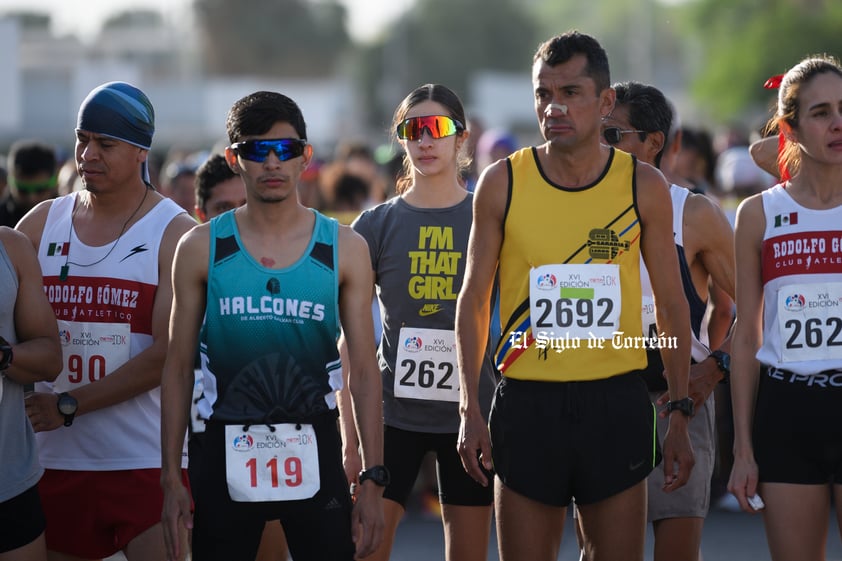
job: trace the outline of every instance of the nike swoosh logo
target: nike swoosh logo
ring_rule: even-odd
[[[419,316],[424,317],[432,315],[442,310],[441,305],[437,304],[425,304],[419,312]]]
[[[642,460],[636,463],[629,463],[629,470],[631,471],[635,471],[641,467],[644,464],[645,460]]]

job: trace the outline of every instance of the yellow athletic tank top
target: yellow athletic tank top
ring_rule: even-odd
[[[645,348],[638,343],[641,336],[640,238],[641,230],[635,195],[635,159],[627,153],[613,149],[604,173],[592,184],[578,189],[564,188],[549,181],[541,168],[536,149],[529,146],[508,157],[510,184],[499,270],[502,334],[495,357],[497,366],[505,376],[518,379],[548,381],[576,381],[602,379],[645,367],[647,363]]]

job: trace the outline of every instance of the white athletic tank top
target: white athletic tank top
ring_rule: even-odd
[[[700,362],[709,356],[710,350],[707,345],[707,334],[701,330],[702,321],[706,308],[706,302],[701,300],[697,294],[691,278],[688,264],[684,255],[683,228],[683,220],[685,204],[690,194],[690,190],[673,184],[669,187],[673,210],[673,222],[674,242],[678,249],[680,270],[682,278],[684,291],[691,309],[691,357],[693,361]],[[644,336],[652,336],[655,323],[655,315],[653,291],[648,271],[641,255],[641,284],[643,305],[642,310],[643,332]]]
[[[41,239],[38,257],[42,267],[45,291],[57,317],[64,361],[63,370],[54,383],[36,383],[36,391],[69,391],[99,380],[151,345],[152,308],[158,285],[158,253],[163,232],[174,217],[184,211],[169,199],[162,200],[123,234],[118,240],[99,247],[84,245],[71,228],[71,217],[78,192],[56,199],[51,205]],[[161,468],[160,427],[160,389],[156,388],[122,403],[77,417],[71,426],[37,434],[41,461],[45,468],[101,471]],[[182,463],[186,467],[186,452]]]
[[[812,210],[799,205],[780,184],[763,192],[762,199],[766,223],[761,253],[764,302],[763,343],[756,356],[760,362],[800,374],[812,374],[826,370],[842,368],[842,206],[825,210]]]

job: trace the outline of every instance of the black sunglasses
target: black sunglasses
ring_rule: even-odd
[[[643,140],[647,131],[633,129],[625,130],[621,129],[618,127],[608,127],[602,130],[603,137],[608,144],[615,145],[621,141],[623,135],[633,133],[642,133],[644,136],[640,139]]]

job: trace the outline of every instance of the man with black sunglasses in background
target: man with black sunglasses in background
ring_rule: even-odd
[[[715,333],[728,333],[730,322],[724,327],[709,325],[710,338],[701,332],[707,309],[710,279],[730,297],[734,297],[735,270],[733,232],[727,219],[717,204],[705,196],[671,183],[670,194],[673,204],[673,236],[681,270],[682,282],[690,312],[692,336],[691,347],[690,396],[694,402],[694,415],[689,421],[688,428],[696,462],[688,484],[672,493],[663,492],[663,471],[654,469],[648,478],[648,520],[654,525],[654,561],[698,558],[704,520],[709,508],[711,481],[715,459],[715,424],[713,391],[719,382],[726,382],[730,371],[730,339],[714,341]],[[671,104],[658,88],[636,82],[624,82],[613,85],[617,98],[613,111],[603,121],[603,138],[605,142],[635,156],[641,161],[663,170],[668,175],[681,141],[675,137],[678,129]],[[640,371],[654,401],[660,406],[665,404],[667,387],[663,363],[657,351],[649,350],[647,367]],[[654,305],[648,274],[643,266],[643,297],[642,315],[645,334],[657,334]],[[662,441],[668,428],[667,411],[661,407],[658,423],[658,439]]]
[[[382,404],[380,373],[375,359],[371,305],[372,272],[366,243],[360,235],[300,203],[296,185],[313,156],[313,148],[306,140],[306,124],[295,101],[275,92],[256,92],[235,102],[226,120],[230,145],[224,153],[229,166],[244,180],[247,204],[194,228],[179,244],[174,263],[174,303],[170,325],[170,342],[162,387],[163,484],[166,499],[162,518],[170,557],[177,558],[188,548],[178,529],[193,527],[192,560],[254,559],[266,520],[281,520],[295,561],[348,561],[371,554],[382,539],[384,528],[382,493],[389,476],[382,464]],[[337,346],[341,318],[349,350],[350,388],[364,471],[353,505],[342,462],[335,393],[342,385],[342,367]],[[205,390],[197,408],[207,423],[191,484],[193,496],[182,483],[178,471],[193,387],[194,348],[199,345]]]
[[[13,144],[8,155],[7,173],[8,191],[0,203],[0,226],[14,227],[25,214],[38,203],[57,196],[57,160],[55,150],[52,146],[36,140],[22,140]]]

